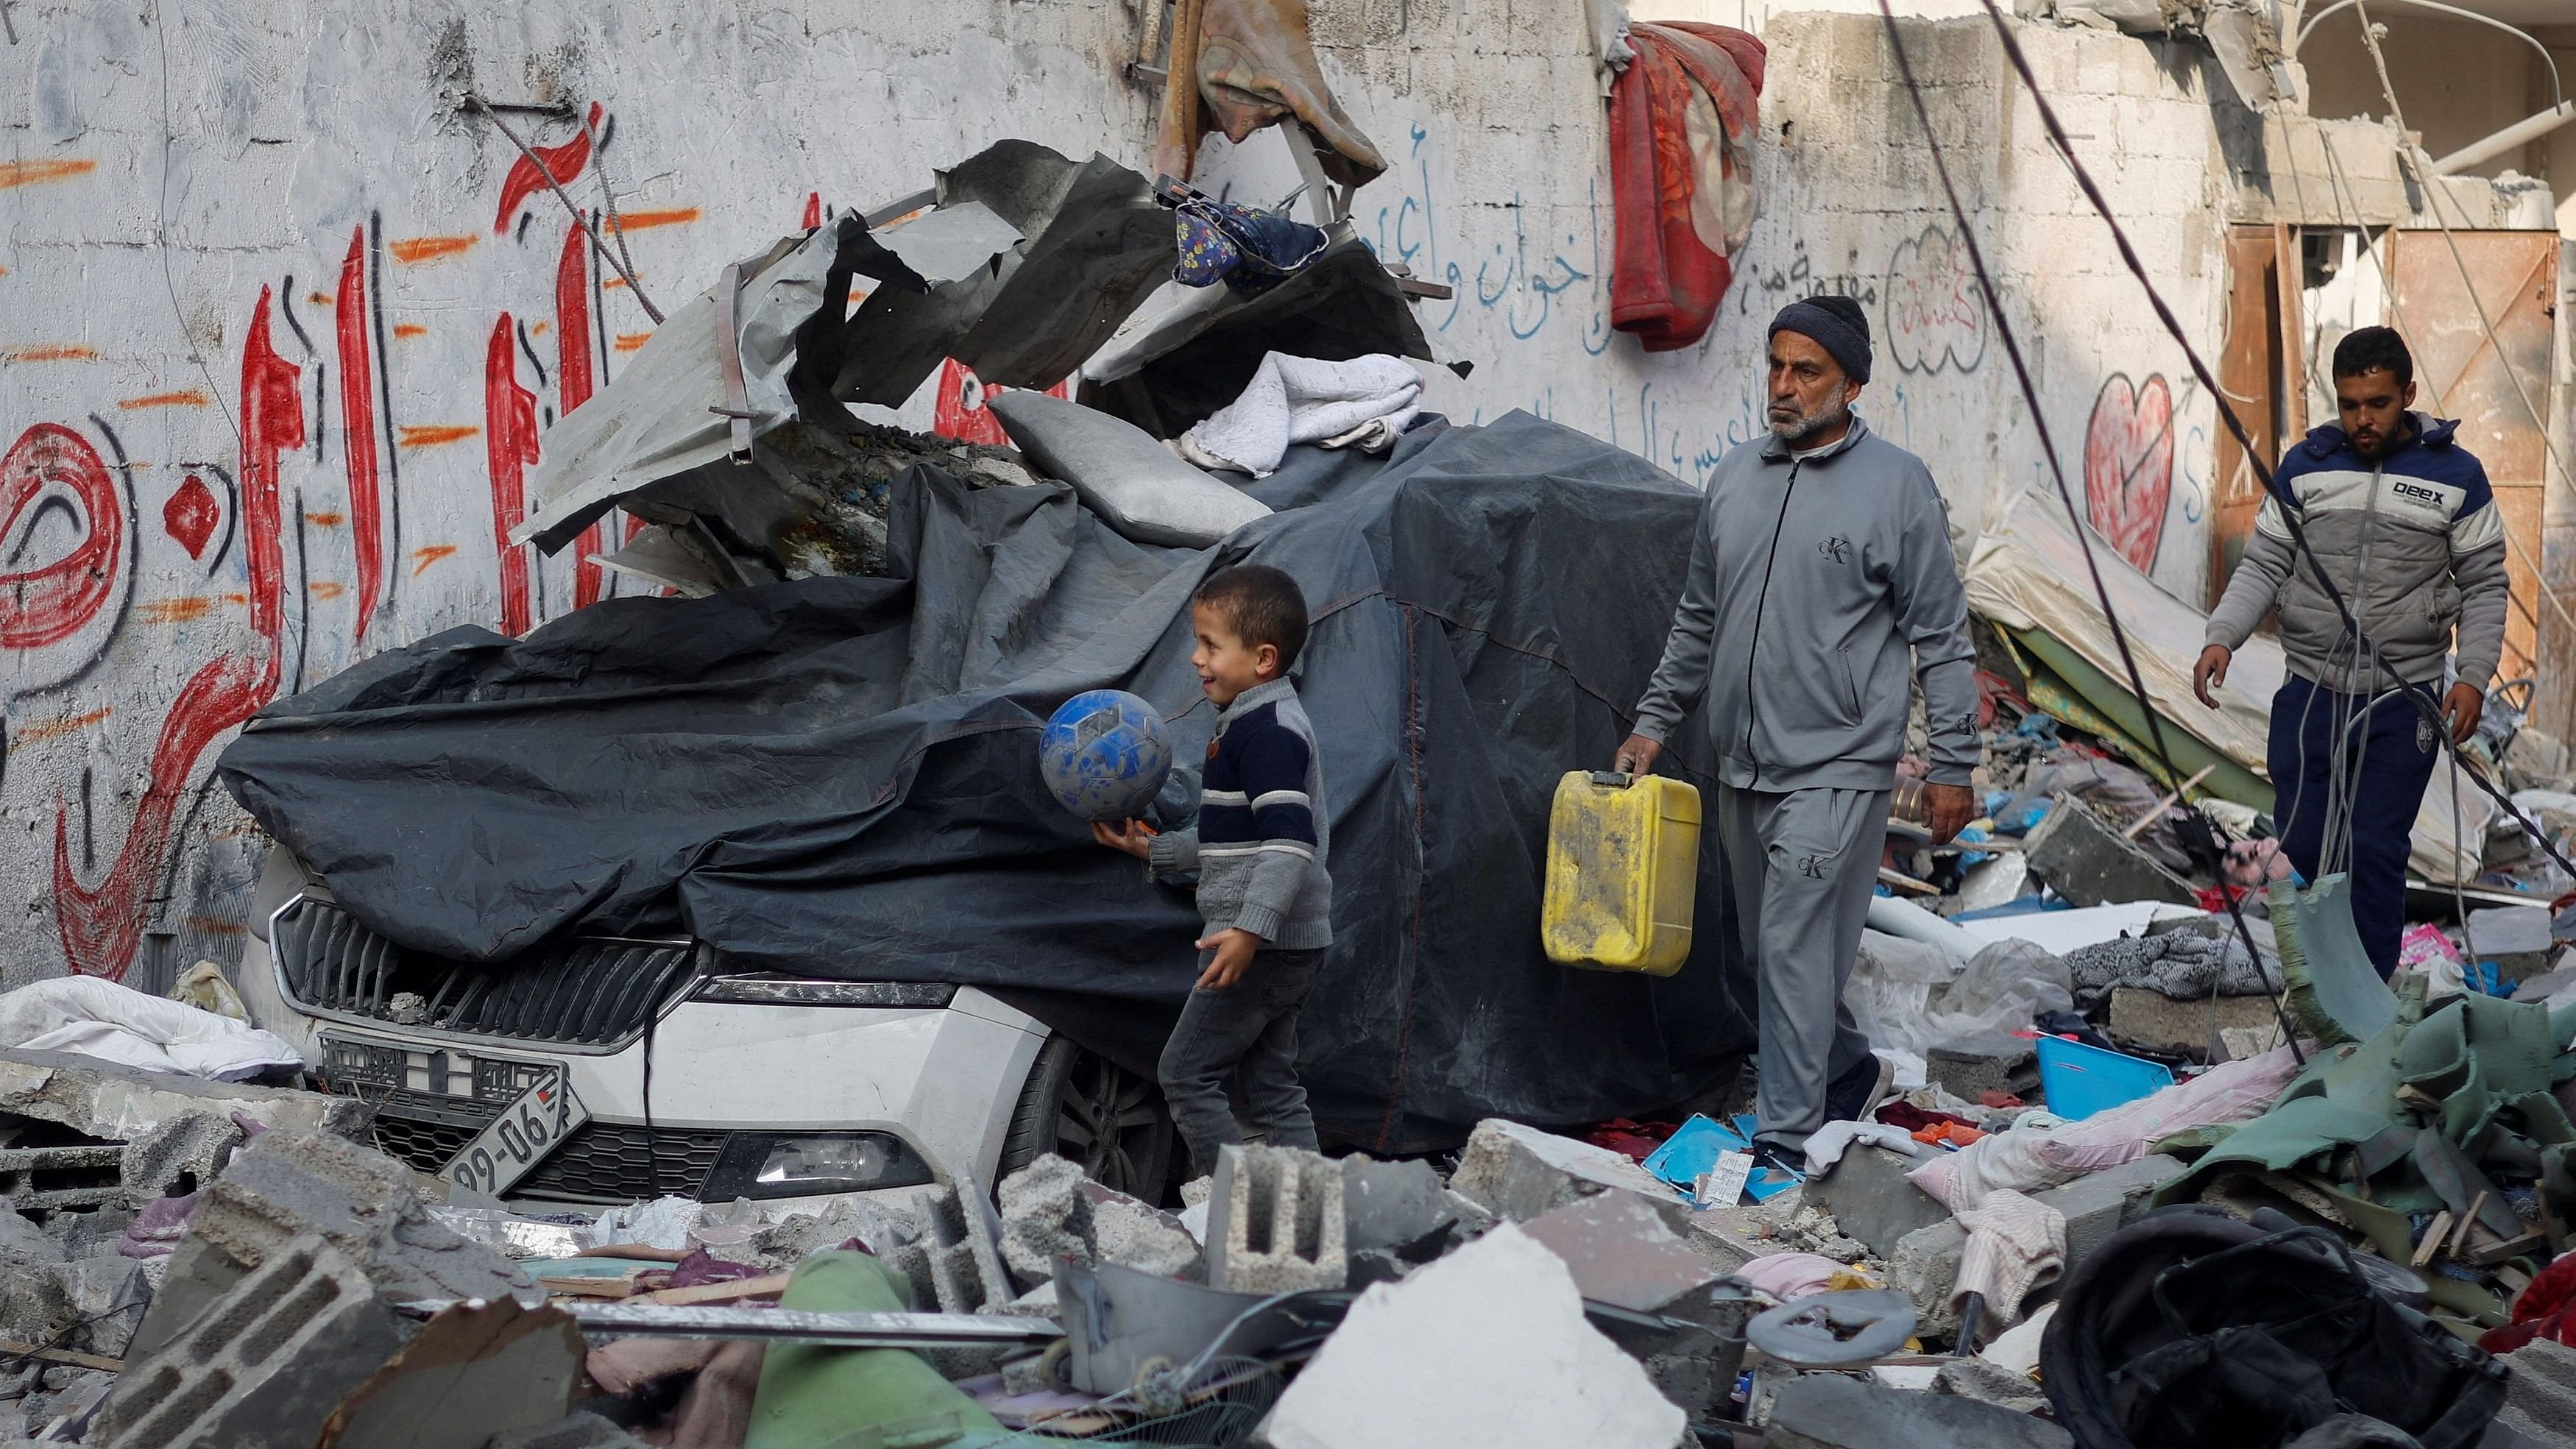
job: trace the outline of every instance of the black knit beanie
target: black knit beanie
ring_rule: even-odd
[[[1778,313],[1768,329],[1771,335],[1784,330],[1796,332],[1813,340],[1834,358],[1853,382],[1868,383],[1872,353],[1867,316],[1858,302],[1841,295],[1819,295],[1789,304]]]

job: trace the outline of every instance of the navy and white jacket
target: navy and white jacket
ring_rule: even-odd
[[[1331,943],[1327,811],[1312,727],[1291,682],[1279,678],[1245,691],[1220,712],[1203,777],[1201,807],[1195,828],[1154,837],[1148,867],[1157,876],[1198,873],[1197,899],[1209,935],[1232,927],[1249,931],[1270,947],[1295,950],[1325,947]]]
[[[2245,553],[2206,629],[2205,642],[2235,649],[2256,629],[2267,609],[2278,603],[2280,637],[2291,672],[2335,691],[2373,692],[2399,684],[2438,684],[2456,632],[2458,680],[2484,690],[2501,660],[2508,600],[2503,523],[2481,463],[2454,439],[2457,423],[2412,413],[2413,432],[2372,463],[2352,450],[2340,426],[2320,426],[2284,455],[2261,507]],[[2290,517],[2295,517],[2335,585],[2394,674],[2364,658],[2314,570],[2289,537]]]

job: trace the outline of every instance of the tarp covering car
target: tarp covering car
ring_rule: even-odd
[[[1323,752],[1332,816],[1335,948],[1302,1022],[1306,1078],[1324,1131],[1383,1153],[1453,1143],[1484,1115],[1570,1125],[1663,1107],[1708,1091],[1750,1045],[1750,983],[1739,980],[1713,851],[1702,852],[1696,957],[1670,980],[1566,969],[1541,957],[1537,919],[1548,803],[1559,775],[1609,759],[1660,647],[1683,574],[1698,495],[1629,453],[1522,413],[1487,426],[1418,427],[1383,461],[1301,448],[1254,492],[1278,511],[1209,551],[1146,547],[1113,535],[1060,484],[971,490],[926,464],[894,480],[887,577],[814,578],[687,599],[610,599],[515,640],[463,628],[372,659],[261,714],[220,761],[227,787],[367,925],[404,945],[459,959],[503,959],[557,933],[688,930],[736,967],[865,980],[947,981],[998,989],[1119,1056],[1148,1052],[1193,981],[1197,919],[1186,891],[1152,884],[1051,799],[1037,773],[1036,732],[1057,703],[1089,687],[1127,687],[1168,713],[1181,761],[1201,758],[1213,721],[1189,664],[1188,594],[1211,567],[1248,558],[1283,567],[1305,587],[1316,623],[1298,674]],[[1710,763],[1683,729],[1666,768],[1708,789]],[[1162,795],[1167,824],[1195,807],[1195,772],[1180,771]]]

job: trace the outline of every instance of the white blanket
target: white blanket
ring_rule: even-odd
[[[98,977],[70,976],[38,982],[0,995],[0,1048],[71,1053],[130,1067],[224,1081],[242,1081],[270,1067],[297,1069],[304,1064],[299,1052],[281,1037],[205,1010],[153,996]]]
[[[1405,359],[1377,353],[1346,361],[1329,361],[1269,352],[1244,392],[1234,401],[1185,433],[1182,450],[1261,477],[1275,471],[1291,444],[1335,439],[1381,422],[1383,434],[1399,433],[1415,414],[1423,386],[1419,373]]]

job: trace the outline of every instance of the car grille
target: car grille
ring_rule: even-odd
[[[408,950],[382,937],[330,902],[303,896],[278,913],[271,934],[286,993],[293,1003],[308,1010],[477,1036],[578,1045],[614,1045],[640,1032],[661,1003],[693,976],[696,950],[693,943],[581,938],[498,964],[459,963]],[[419,997],[396,1007],[397,997]]]
[[[511,1190],[511,1195],[583,1201],[624,1203],[667,1195],[697,1197],[732,1134],[722,1131],[692,1130],[594,1122],[576,1130],[560,1149],[546,1157]]]

